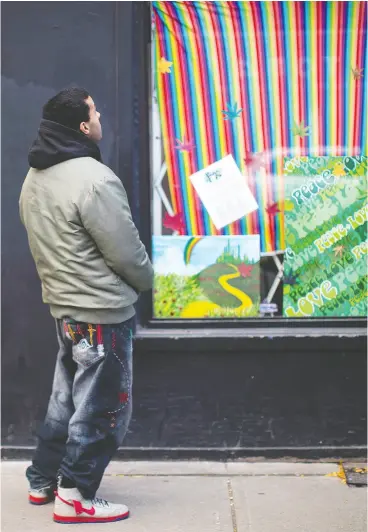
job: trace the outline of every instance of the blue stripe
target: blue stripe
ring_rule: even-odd
[[[273,91],[272,80],[272,75],[270,61],[270,57],[272,58],[272,48],[269,41],[269,30],[267,26],[267,15],[265,11],[266,7],[264,3],[260,3],[260,18],[262,23],[263,35],[262,41],[263,49],[261,52],[264,58],[265,66],[265,72],[267,88],[266,109],[266,117],[270,122],[271,126],[266,129],[270,132],[269,139],[269,143],[272,153],[277,146],[276,137],[275,135],[276,126],[274,113],[270,112],[272,108],[271,95]],[[277,195],[277,183],[275,181],[273,176],[277,174],[277,166],[275,156],[272,155],[271,169],[272,175],[268,177],[272,191],[272,198],[269,200],[270,204],[275,202]],[[277,244],[279,240],[279,233],[277,221],[277,216],[272,216],[270,220],[275,237],[275,246],[277,249]],[[271,53],[267,53],[268,49]]]
[[[366,151],[368,147],[367,144],[367,130],[368,126],[367,121],[367,111],[368,107],[367,94],[368,87],[367,86],[368,67],[367,58],[367,5],[365,5],[364,19],[363,28],[363,33],[362,37],[363,41],[363,50],[362,65],[356,65],[360,68],[364,68],[363,73],[363,77],[359,81],[362,85],[362,117],[360,125],[359,123],[361,134],[361,143],[360,141],[361,154],[368,155]]]
[[[185,167],[179,150],[174,150],[174,156],[176,159],[179,169],[179,173],[181,185],[181,189],[184,199],[183,203],[188,205],[188,195],[185,189]],[[178,103],[176,98],[172,98],[171,104],[173,111],[171,114],[173,118],[174,126],[174,138],[168,139],[170,143],[175,145],[175,138],[180,138],[181,138]],[[171,46],[170,33],[166,24],[163,24],[164,31],[165,57],[168,61],[172,61],[172,50]],[[171,95],[175,93],[176,80],[175,77],[175,65],[172,65],[171,74],[161,74],[168,77]],[[191,231],[191,223],[189,213],[184,207],[184,215],[186,224],[187,232]]]
[[[331,79],[331,67],[330,69],[331,61],[330,37],[331,21],[331,2],[327,2],[321,6],[325,9],[325,17],[324,19],[325,23],[323,27],[324,29],[325,51],[325,56],[326,60],[325,69],[324,100],[323,104],[324,106],[324,117],[323,128],[325,133],[323,141],[324,147],[324,152],[329,153],[325,150],[331,148],[330,128],[329,117],[329,110],[331,83],[333,84],[334,80]]]
[[[253,91],[252,78],[253,74],[250,69],[250,50],[253,45],[247,32],[246,15],[244,8],[239,8],[239,14],[242,36],[241,42],[242,48],[242,52],[245,62],[244,69],[245,67],[246,91],[246,103],[247,107],[246,111],[249,117],[250,133],[250,151],[253,152],[259,151],[259,147],[256,143],[256,134],[257,128],[255,112],[255,99]],[[261,250],[265,250],[264,231],[261,226],[263,226],[262,217],[259,211],[257,211],[257,217],[258,225],[261,236]],[[258,193],[257,180],[257,175],[253,179],[255,183],[255,190],[257,202],[262,209],[262,206]]]
[[[194,84],[194,77],[190,68],[189,51],[189,42],[185,28],[185,23],[182,14],[173,1],[172,7],[175,11],[177,17],[181,22],[179,32],[183,41],[185,42],[183,58],[183,66],[187,80],[189,80],[189,98],[190,106],[189,117],[193,117],[194,140],[192,139],[196,147],[191,153],[191,155],[194,159],[196,169],[201,170],[204,166],[200,142],[200,134],[197,108],[198,110],[198,104],[195,90],[193,90]],[[208,214],[200,202],[197,216],[203,228],[204,235],[210,234]],[[184,177],[188,179],[189,175]],[[193,234],[193,229],[190,233]]]
[[[346,93],[346,77],[349,78],[349,66],[347,63],[347,38],[348,34],[347,27],[347,22],[348,4],[344,3],[342,11],[343,20],[342,27],[342,54],[341,58],[342,68],[342,80],[340,80],[341,85],[342,101],[342,117],[340,126],[341,128],[341,133],[340,138],[342,139],[343,149],[342,153],[344,154],[345,152],[347,128],[347,123],[346,102],[347,98]]]
[[[292,68],[290,52],[289,48],[289,44],[287,41],[286,33],[288,32],[289,11],[290,7],[289,7],[288,3],[283,2],[282,5],[283,33],[283,48],[285,60],[285,69],[287,104],[288,129],[287,133],[288,139],[288,147],[293,147],[295,141],[291,129],[294,125],[295,120],[292,114],[292,102],[292,91],[287,87],[291,82],[291,76]],[[296,154],[291,153],[292,158]]]
[[[192,156],[198,170],[202,169],[204,165],[203,164],[202,153],[200,147],[200,140],[199,119],[197,109],[197,103],[195,90],[193,90],[194,84],[194,76],[192,75],[192,71],[189,67],[189,63],[191,59],[189,42],[185,28],[185,23],[180,11],[173,2],[170,7],[175,11],[177,17],[180,21],[180,32],[184,42],[185,52],[185,62],[184,60],[186,76],[189,81],[189,97],[192,112],[190,114],[193,120],[194,139],[191,139],[197,147],[192,152]],[[180,172],[181,188],[183,192],[185,190],[186,182],[189,178],[184,171],[183,164],[181,164]],[[186,211],[186,219],[190,220],[189,204],[190,205],[188,194],[186,192],[186,203],[187,207]],[[177,99],[173,97],[176,94],[175,85],[173,85],[171,94],[172,98],[177,103]],[[190,223],[188,225],[188,235],[195,235]],[[204,222],[205,234],[208,234],[207,231],[206,225]],[[198,213],[203,217],[203,212]],[[178,149],[178,156],[183,157],[181,156]]]

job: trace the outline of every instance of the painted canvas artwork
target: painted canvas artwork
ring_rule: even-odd
[[[367,316],[367,219],[368,215],[367,192],[368,160],[366,156],[353,156],[325,157],[298,157],[285,159],[286,209],[285,217],[286,223],[285,229],[287,246],[284,263],[284,317],[323,317],[327,316],[362,317]]]
[[[197,319],[204,318],[242,318],[258,316],[260,308],[260,235],[249,235],[247,236],[207,236],[203,237],[173,236],[154,236],[152,249],[155,274],[153,302],[154,306],[154,317],[158,319],[179,318]]]

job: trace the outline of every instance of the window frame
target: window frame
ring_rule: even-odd
[[[152,133],[152,110],[151,106],[152,90],[151,49],[152,45],[151,32],[152,10],[151,2],[134,2],[132,6],[135,26],[132,39],[133,83],[133,119],[132,126],[133,132],[132,175],[127,187],[127,191],[130,199],[133,216],[148,253],[152,258],[152,180],[153,166]],[[138,328],[156,330],[167,330],[210,329],[215,331],[220,329],[233,330],[244,329],[249,330],[270,328],[281,331],[282,329],[290,331],[301,328],[307,331],[316,328],[331,328],[346,331],[356,329],[366,333],[367,317],[338,317],[286,318],[282,316],[236,319],[238,318],[204,319],[158,319],[153,317],[153,302],[152,291],[141,293],[137,306],[137,316]],[[119,73],[123,83],[123,74]]]

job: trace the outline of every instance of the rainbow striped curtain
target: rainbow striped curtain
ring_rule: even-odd
[[[367,152],[367,85],[364,81],[367,71],[366,29],[367,23],[367,4],[363,2],[283,2],[171,2],[153,2],[156,86],[171,199],[175,213],[182,213],[184,221],[183,233],[188,235],[245,234],[261,234],[261,251],[284,249],[283,178],[283,158],[289,155],[359,155]],[[247,177],[248,183],[259,204],[259,210],[220,231],[216,230],[190,183],[188,176],[231,153],[239,167]],[[252,153],[271,153],[263,172],[247,172],[247,160]],[[223,112],[236,105],[238,115],[229,121]],[[195,147],[186,151],[177,149],[176,139]],[[158,66],[162,58],[173,64],[165,73]],[[267,208],[277,204],[277,209]]]

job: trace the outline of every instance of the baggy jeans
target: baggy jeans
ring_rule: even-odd
[[[134,318],[118,325],[96,325],[77,322],[68,318],[56,321],[59,350],[57,358],[52,391],[45,420],[38,434],[39,441],[32,464],[27,470],[26,474],[32,489],[39,489],[46,486],[55,485],[59,474],[73,481],[85,499],[94,498],[105,470],[118,446],[122,443],[130,422],[132,410],[132,343]]]

